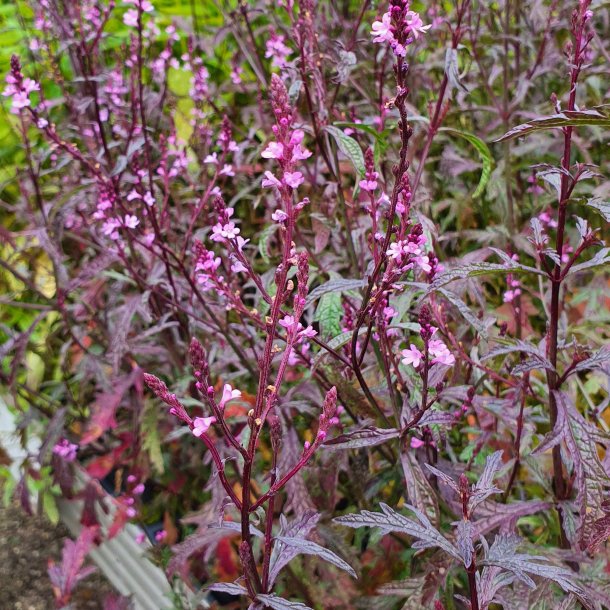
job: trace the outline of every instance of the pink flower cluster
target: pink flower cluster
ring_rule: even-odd
[[[417,370],[423,362],[427,368],[431,364],[439,363],[448,366],[452,366],[455,362],[455,358],[446,345],[441,339],[432,339],[439,329],[431,324],[431,312],[429,308],[424,306],[421,311],[419,316],[420,330],[420,335],[424,344],[424,349],[422,352],[415,344],[410,344],[409,348],[401,351],[403,365],[413,365]],[[432,360],[428,361],[430,356],[432,356]]]
[[[66,461],[71,462],[75,460],[78,449],[78,445],[74,444],[65,439],[64,438],[53,447],[53,454],[57,455],[61,457]]]
[[[30,94],[35,91],[39,91],[40,87],[37,82],[27,77],[23,77],[19,60],[14,54],[11,58],[11,69],[5,78],[7,85],[3,92],[3,96],[12,98],[11,107],[11,112],[17,115],[22,109],[31,106]]]
[[[138,23],[141,13],[150,13],[155,9],[149,0],[124,0],[123,4],[130,5],[135,5],[136,8],[128,9],[123,16],[123,22],[129,27],[138,27]]]
[[[406,47],[413,42],[422,34],[426,33],[431,26],[424,24],[419,14],[413,11],[409,10],[409,0],[391,0],[390,5],[390,10],[382,16],[381,21],[375,21],[372,25],[372,29],[371,34],[375,43],[388,43],[396,56],[403,57],[406,55]]]

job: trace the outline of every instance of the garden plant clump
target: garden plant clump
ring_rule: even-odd
[[[27,512],[42,510],[58,521],[57,498],[83,500],[80,536],[66,541],[62,561],[48,566],[57,608],[69,607],[76,582],[88,575],[87,552],[136,522],[154,545],[149,553],[173,583],[180,581],[214,604],[246,609],[610,609],[610,423],[609,262],[610,11],[603,1],[520,0],[439,2],[294,0],[268,1],[29,0],[2,7],[2,26],[13,33],[1,54],[4,71],[0,283],[0,407],[12,416],[25,453],[16,478],[3,466],[6,496],[16,495]],[[114,596],[106,608],[128,608],[129,600]],[[100,509],[112,515],[110,528],[100,527]]]

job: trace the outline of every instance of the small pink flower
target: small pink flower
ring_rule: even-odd
[[[214,152],[213,153],[206,156],[204,160],[205,165],[206,164],[218,164],[218,159],[217,154],[218,153]]]
[[[376,180],[368,180],[362,179],[359,183],[360,188],[364,191],[372,192],[376,190],[378,185],[378,184]]]
[[[262,187],[281,187],[281,183],[269,170],[264,172],[265,177],[262,181]]]
[[[147,191],[143,199],[146,205],[150,207],[154,205],[155,201],[154,197],[150,191]]]
[[[410,444],[411,448],[416,449],[420,448],[424,446],[425,446],[425,442],[422,440],[415,437],[411,437]]]
[[[373,43],[390,42],[395,39],[391,30],[391,16],[389,12],[387,12],[382,16],[382,20],[373,22],[372,27],[371,35],[374,36]]]
[[[143,493],[145,489],[145,485],[143,483],[139,483],[139,484],[135,486],[132,492],[133,494],[138,495],[142,494]]]
[[[135,538],[135,542],[138,544],[142,544],[144,543],[146,539],[146,535],[143,533],[138,533]]]
[[[298,171],[294,172],[285,172],[283,177],[286,184],[290,187],[294,189],[298,188],[304,181],[304,178],[302,173]]]
[[[299,332],[299,337],[302,338],[311,338],[315,337],[318,333],[313,328],[310,324],[307,327]]]
[[[126,215],[124,218],[124,223],[125,227],[132,229],[134,229],[138,226],[140,222],[138,218],[136,216],[132,215]]]
[[[413,36],[416,40],[420,34],[424,34],[430,29],[431,25],[424,26],[419,14],[413,11],[408,11],[407,16],[407,20],[408,30]]]
[[[455,363],[455,357],[448,350],[438,355],[432,362],[435,363],[439,363],[444,365],[451,366]]]
[[[66,461],[71,462],[76,459],[76,454],[78,449],[78,445],[71,443],[66,439],[62,439],[61,441],[56,444],[53,448],[53,453],[60,456]]]
[[[157,542],[161,542],[167,538],[167,532],[163,529],[155,533],[155,539]]]
[[[284,149],[283,144],[274,141],[269,143],[267,147],[261,154],[262,158],[273,159],[281,159],[283,155]]]
[[[196,417],[193,421],[193,427],[192,432],[194,436],[199,437],[206,433],[212,424],[216,422],[216,418],[213,416],[209,417]]]
[[[412,364],[416,368],[418,368],[423,358],[422,352],[415,346],[412,343],[409,348],[401,351],[402,357],[402,363],[406,365]]]
[[[290,315],[286,315],[282,320],[279,320],[279,325],[289,330],[293,328],[297,325],[297,322],[294,317]]]
[[[129,27],[138,27],[138,11],[135,9],[130,9],[125,12],[123,19],[123,23]]]
[[[279,223],[283,223],[288,217],[288,215],[282,210],[277,210],[272,214],[271,218],[275,221]]]
[[[141,199],[141,195],[138,193],[136,189],[132,189],[128,195],[127,196],[127,201],[131,201],[137,199]]]
[[[223,391],[219,406],[221,410],[225,407],[226,403],[230,401],[241,397],[242,395],[241,391],[233,388],[230,384],[224,384]]]
[[[219,174],[231,177],[235,176],[235,172],[233,170],[233,166],[230,164],[224,164],[223,168],[220,170]]]

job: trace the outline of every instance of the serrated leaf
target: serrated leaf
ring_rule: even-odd
[[[312,541],[305,538],[299,538],[284,536],[278,536],[274,539],[279,542],[296,548],[300,554],[304,554],[313,555],[322,559],[349,573],[352,577],[357,578],[356,573],[349,564],[330,550]]]
[[[592,208],[599,214],[608,222],[610,222],[610,202],[602,200],[601,198],[596,197],[588,200],[586,203],[587,206]]]
[[[415,456],[415,452],[406,450],[402,452],[400,457],[409,501],[423,513],[438,527],[439,522],[439,510],[436,495],[425,476],[423,471]]]
[[[483,321],[475,315],[467,304],[456,294],[444,288],[439,288],[438,291],[451,303],[457,308],[460,313],[473,327],[485,340],[489,338],[486,326]]]
[[[501,142],[524,136],[539,130],[555,128],[572,127],[595,125],[603,127],[610,127],[610,119],[599,112],[595,110],[583,110],[579,111],[565,111],[551,116],[541,117],[515,127],[499,138],[494,142]]]
[[[604,247],[597,252],[593,258],[577,265],[572,266],[569,271],[568,275],[572,275],[581,271],[593,268],[610,264],[610,248]]]
[[[536,588],[536,583],[531,579],[530,574],[554,581],[565,591],[569,593],[575,593],[582,600],[587,600],[586,592],[574,581],[574,574],[569,569],[548,564],[546,557],[515,553],[516,549],[520,541],[516,536],[502,534],[497,536],[481,564],[487,566],[498,566],[504,570],[512,572],[522,582],[532,589]]]
[[[322,336],[336,335],[341,332],[341,319],[343,315],[343,308],[341,302],[341,295],[335,292],[331,292],[323,295],[320,299],[314,315],[314,321],[319,322]]]
[[[364,176],[366,169],[365,170],[364,156],[358,142],[349,136],[348,136],[340,129],[331,125],[324,126],[324,128],[335,140],[340,150],[352,163],[360,176]]]
[[[366,281],[361,279],[354,279],[334,278],[310,291],[306,299],[306,308],[314,303],[318,299],[326,294],[336,292],[342,293],[351,290],[357,290],[366,286]]]
[[[384,533],[392,532],[402,532],[418,540],[412,546],[417,549],[431,548],[438,547],[459,561],[463,558],[457,549],[437,531],[425,515],[413,506],[405,504],[405,508],[414,514],[418,521],[410,519],[395,511],[384,503],[380,503],[381,513],[364,510],[359,513],[347,515],[333,519],[339,524],[354,528],[367,527],[380,527]]]
[[[532,454],[538,454],[548,450],[563,441],[569,453],[572,460],[575,478],[574,487],[577,491],[576,502],[578,506],[578,535],[581,548],[585,548],[592,534],[594,521],[603,515],[602,504],[606,497],[606,492],[610,485],[610,481],[601,462],[597,451],[596,440],[597,431],[579,412],[565,392],[554,392],[557,408],[557,420],[554,428],[535,450]]]
[[[374,446],[382,444],[400,435],[400,431],[394,428],[386,429],[376,428],[371,426],[340,435],[325,442],[323,445],[329,449],[351,449]]]
[[[283,598],[279,597],[274,594],[258,594],[256,599],[274,610],[312,610],[310,607],[300,602],[292,602]]]
[[[235,596],[248,595],[247,589],[241,585],[237,583],[216,583],[207,588],[209,591],[213,591],[220,592]]]

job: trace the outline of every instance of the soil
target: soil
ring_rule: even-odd
[[[0,610],[51,610],[55,608],[53,594],[47,572],[47,562],[50,557],[56,562],[60,561],[64,538],[68,535],[68,531],[62,525],[54,526],[46,518],[37,516],[29,517],[14,501],[6,508],[1,501],[2,492],[0,479]],[[100,571],[97,571],[79,583],[74,594],[71,610],[102,610],[106,595],[115,592]]]

